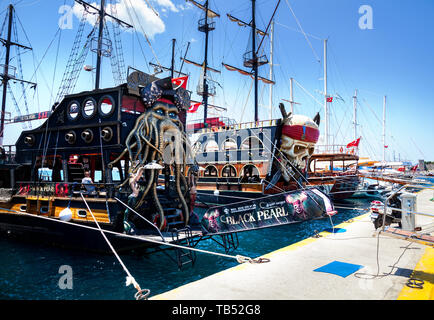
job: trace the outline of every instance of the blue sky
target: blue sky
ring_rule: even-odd
[[[319,111],[322,117],[321,130],[324,123],[324,109],[310,95],[322,103],[323,75],[323,39],[328,38],[328,92],[336,98],[331,105],[330,129],[335,144],[346,144],[353,140],[352,117],[352,95],[358,89],[358,132],[362,137],[361,147],[362,155],[378,159],[382,158],[382,119],[383,95],[387,96],[386,134],[387,160],[399,157],[414,161],[418,159],[434,160],[433,104],[434,100],[433,59],[434,2],[430,0],[403,1],[381,0],[282,0],[275,17],[273,68],[276,84],[273,89],[273,118],[279,117],[278,104],[289,97],[289,78],[293,77],[298,84],[293,85],[295,100],[300,103],[294,111],[313,117]],[[176,67],[180,68],[180,59],[190,42],[187,58],[201,63],[203,59],[204,35],[197,31],[197,22],[202,16],[202,11],[182,0],[106,0],[115,4],[119,17],[135,25],[137,33],[125,31],[122,35],[125,63],[147,72],[152,72],[147,63],[157,61],[166,66],[171,64],[171,39],[176,38]],[[32,81],[38,81],[38,91],[26,90],[30,112],[44,111],[50,108],[59,85],[79,23],[80,7],[76,4],[71,14],[72,28],[63,29],[56,35],[60,19],[68,11],[60,10],[62,5],[74,7],[73,0],[14,0],[17,14],[26,33],[18,26],[20,42],[34,47],[33,53],[23,54],[24,79],[32,78],[36,66],[40,65]],[[242,56],[249,47],[250,31],[228,20],[227,12],[249,23],[251,17],[250,0],[210,0],[210,7],[221,15],[216,21],[216,30],[210,34],[209,66],[221,70],[221,74],[210,74],[217,83],[217,96],[209,102],[228,108],[228,112],[222,115],[244,122],[253,120],[253,90],[249,95],[252,79],[222,68],[221,61],[242,68]],[[265,30],[278,0],[257,0],[257,27]],[[369,4],[373,13],[373,29],[359,29],[359,7]],[[269,86],[260,84],[260,119],[269,119]],[[195,91],[199,80],[200,68],[185,64],[182,71],[190,75],[188,89]],[[82,71],[75,92],[92,89],[93,73]],[[109,58],[103,61],[102,87],[114,86]],[[14,143],[22,125],[8,125],[5,134],[5,143]],[[0,2],[0,22],[2,24],[9,0]],[[263,53],[270,57],[268,36],[263,43]],[[269,66],[260,67],[260,76],[269,78]],[[84,64],[95,65],[96,58],[89,53]],[[196,115],[190,115],[191,119],[199,118],[203,112],[201,107]],[[88,34],[92,28],[89,22],[83,34]],[[12,102],[7,110],[16,115]],[[16,96],[21,97],[19,87],[15,86]],[[23,99],[18,99],[24,115]],[[143,32],[148,36],[151,46],[146,42]],[[299,29],[309,34],[308,41]],[[146,4],[152,5],[158,16]],[[126,7],[131,9],[129,17]],[[194,93],[193,98],[200,100]],[[4,57],[3,48],[0,57]]]

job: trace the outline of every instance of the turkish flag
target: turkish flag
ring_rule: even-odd
[[[333,97],[327,97],[327,102],[332,102],[333,101]]]
[[[172,83],[174,84],[174,88],[175,90],[181,87],[185,89],[187,89],[187,84],[188,76],[183,76],[185,77],[173,78],[172,79]]]
[[[350,142],[347,146],[347,148],[352,147],[358,147],[360,141],[360,137],[354,141]]]
[[[195,113],[200,105],[201,105],[200,101],[199,103],[192,104],[189,108],[187,112],[190,113]]]

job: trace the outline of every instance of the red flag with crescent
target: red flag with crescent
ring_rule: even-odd
[[[360,136],[359,138],[354,141],[353,141],[348,144],[347,143],[347,148],[354,147],[358,147],[360,140]]]
[[[190,113],[195,113],[200,105],[202,104],[200,102],[198,103],[191,104],[191,105],[188,110],[187,112]]]
[[[183,76],[185,77],[173,78],[172,77],[172,82],[175,90],[181,87],[185,89],[187,89],[187,84],[188,76]]]

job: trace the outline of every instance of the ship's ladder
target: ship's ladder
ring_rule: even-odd
[[[196,258],[196,252],[185,248],[190,248],[194,247],[194,243],[192,241],[193,238],[191,229],[188,227],[179,230],[177,229],[172,229],[172,242],[180,246],[175,248],[176,260],[179,270],[181,270],[182,266],[190,263],[194,265]]]

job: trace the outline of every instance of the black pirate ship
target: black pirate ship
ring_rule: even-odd
[[[94,251],[109,252],[108,245],[100,233],[100,227],[118,252],[150,247],[164,243],[186,241],[187,245],[194,245],[190,241],[214,235],[225,235],[243,231],[321,218],[336,213],[328,197],[317,189],[304,187],[306,164],[319,135],[319,116],[314,119],[288,114],[281,105],[282,117],[269,125],[254,122],[254,127],[242,128],[235,124],[231,127],[219,121],[216,132],[209,126],[211,119],[205,117],[200,139],[191,147],[186,131],[186,112],[190,105],[190,94],[183,87],[174,84],[173,76],[161,79],[136,70],[128,74],[127,81],[114,87],[99,89],[101,61],[104,51],[104,16],[109,16],[119,23],[124,23],[104,12],[104,0],[100,10],[82,1],[76,1],[86,7],[85,13],[94,8],[100,15],[96,51],[97,55],[96,82],[94,90],[71,94],[68,91],[78,75],[76,65],[69,66],[69,74],[59,100],[53,107],[44,123],[38,128],[23,131],[14,146],[3,146],[4,156],[0,165],[1,176],[0,231],[11,236]],[[200,221],[194,212],[195,196],[208,182],[214,196],[216,191],[242,194],[237,201],[207,210]],[[223,150],[212,153],[205,149],[197,149],[198,145],[214,140]],[[252,63],[257,78],[257,59],[255,54],[247,62]],[[242,181],[234,181],[233,168],[237,174],[243,172]],[[234,165],[231,157],[246,158],[244,162]],[[253,162],[259,159],[263,165],[258,173]],[[75,53],[72,60],[82,63],[85,59]],[[212,163],[224,159],[218,170]],[[210,31],[206,20],[201,29]],[[210,167],[205,167],[204,163],[212,164],[217,173]],[[204,76],[205,96],[207,96],[207,84]],[[235,142],[236,151],[228,147]],[[245,132],[247,139],[240,139]],[[80,27],[78,36],[84,31]],[[201,9],[209,10],[207,5]]]
[[[0,230],[11,236],[98,251],[108,251],[107,245],[99,233],[97,225],[107,232],[110,240],[118,251],[127,250],[147,246],[146,242],[126,236],[158,236],[161,241],[165,241],[164,232],[183,229],[191,224],[189,186],[185,178],[188,141],[185,137],[185,112],[190,104],[189,93],[182,88],[174,88],[171,78],[159,79],[147,74],[135,71],[128,75],[127,83],[104,89],[99,89],[101,61],[104,49],[104,10],[97,10],[100,14],[98,35],[95,39],[97,45],[96,89],[75,94],[65,94],[47,115],[45,122],[38,128],[23,131],[14,146],[2,146],[3,156],[0,166],[1,180]],[[165,184],[159,185],[159,172],[164,168]],[[9,29],[11,27],[14,9],[12,4],[9,8]],[[7,70],[3,75],[4,85],[9,79]],[[97,9],[86,3],[77,1],[87,7],[85,13],[91,8]],[[10,32],[5,45],[11,46]],[[167,161],[162,167],[164,155]],[[84,31],[80,27],[78,36]],[[75,65],[69,72],[74,73]]]

